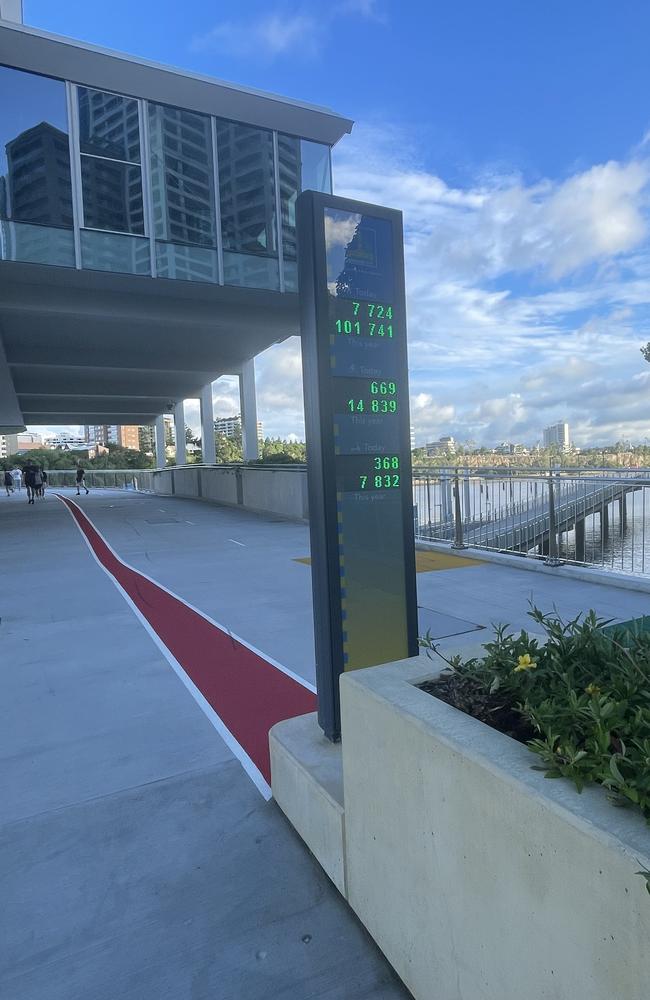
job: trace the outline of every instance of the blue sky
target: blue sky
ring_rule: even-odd
[[[498,0],[430,4],[395,0],[341,0],[337,3],[246,2],[225,5],[201,0],[137,0],[88,5],[87,0],[25,0],[25,23],[121,50],[332,107],[357,121],[355,130],[335,151],[335,190],[401,208],[405,213],[413,421],[419,443],[444,433],[490,445],[504,439],[535,442],[545,424],[566,417],[578,444],[589,445],[627,436],[641,442],[650,435],[650,369],[639,355],[639,345],[650,338],[650,247],[648,237],[650,178],[650,70],[650,6],[638,0],[546,0],[543,4]],[[299,346],[292,341],[259,359],[260,416],[271,433],[301,433]],[[217,411],[226,412],[237,404],[233,386],[223,381],[215,389]]]

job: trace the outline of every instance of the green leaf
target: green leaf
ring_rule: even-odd
[[[610,770],[614,778],[619,782],[623,784],[625,780],[618,767],[617,763],[616,756],[611,756],[609,764]]]
[[[635,873],[635,874],[642,877],[646,880],[646,889],[650,894],[650,870],[643,869]]]

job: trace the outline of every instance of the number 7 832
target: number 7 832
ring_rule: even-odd
[[[370,476],[366,475],[359,476],[359,490],[373,489],[390,489],[399,488],[400,484],[400,477],[399,473],[386,473],[388,474]]]

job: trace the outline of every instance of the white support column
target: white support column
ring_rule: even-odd
[[[177,402],[174,408],[174,418],[175,440],[176,444],[175,453],[175,465],[183,465],[187,464],[185,427],[184,408],[184,401]]]
[[[165,441],[165,422],[163,416],[158,416],[155,421],[155,455],[157,468],[165,468],[166,464]]]
[[[201,391],[200,400],[201,433],[202,447],[202,463],[211,465],[216,463],[216,452],[214,426],[214,419],[212,389],[212,383],[208,383]]]
[[[257,413],[254,358],[243,364],[239,377],[243,457],[244,461],[253,461],[259,459],[259,447],[257,427]]]

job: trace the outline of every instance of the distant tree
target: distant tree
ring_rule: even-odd
[[[304,442],[297,442],[289,441],[278,438],[275,439],[267,437],[262,443],[260,450],[260,461],[266,464],[297,464],[306,462],[306,446]]]
[[[152,457],[134,449],[126,449],[116,445],[108,445],[108,452],[91,459],[87,458],[87,452],[83,451],[64,450],[44,448],[34,449],[24,453],[8,456],[5,462],[8,466],[22,468],[29,463],[37,464],[48,470],[73,470],[79,462],[87,469],[141,469],[153,467],[153,461]]]
[[[215,439],[216,463],[241,463],[243,459],[242,444],[241,433],[228,437],[222,434],[217,434]]]
[[[641,352],[646,362],[650,363],[650,342],[640,348],[640,352]]]

